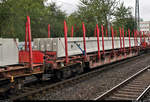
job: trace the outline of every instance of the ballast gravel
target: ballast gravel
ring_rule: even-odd
[[[133,60],[124,64],[119,65],[114,68],[110,68],[110,69],[106,71],[102,71],[101,74],[98,75],[91,78],[85,80],[77,84],[75,84],[71,86],[65,87],[61,89],[59,89],[46,93],[47,94],[43,96],[42,94],[34,99],[37,100],[92,100],[120,83],[134,74],[142,69],[146,67],[150,64],[150,54],[145,54],[147,55],[141,55],[140,58]]]

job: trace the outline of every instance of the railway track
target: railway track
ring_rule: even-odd
[[[15,93],[12,95],[10,95],[9,100],[24,100],[28,99],[31,100],[35,98],[33,97],[39,97],[37,96],[41,94],[43,95],[50,91],[52,92],[58,89],[59,89],[69,86],[79,83],[82,81],[95,76],[99,74],[104,71],[114,68],[119,65],[124,64],[130,61],[140,58],[142,56],[137,56],[133,58],[130,58],[126,60],[116,63],[106,66],[103,67],[99,69],[97,69],[93,71],[86,73],[83,74],[73,78],[69,79],[59,82],[53,84],[50,82],[46,82],[46,83],[44,82],[35,84],[28,87],[24,87],[20,92],[16,93]]]
[[[148,92],[150,88],[150,70],[149,72],[150,65],[148,66],[142,70],[132,76],[124,81],[118,85],[114,87],[108,91],[94,99],[95,100],[130,100],[139,101],[143,99]]]

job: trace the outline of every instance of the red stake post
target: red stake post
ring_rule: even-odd
[[[32,72],[33,70],[33,61],[32,48],[31,39],[32,41],[31,32],[30,22],[30,18],[31,17],[27,16],[28,28],[28,33],[29,47],[29,54],[30,68]]]
[[[122,32],[123,40],[123,48],[125,54],[125,43],[124,32],[124,28],[122,28]]]
[[[129,41],[129,46],[131,52],[131,43],[130,34],[130,30],[128,29]]]
[[[84,22],[82,23],[83,35],[84,47],[84,59],[87,60],[86,49],[86,41],[85,37],[86,37],[85,33],[86,33]]]
[[[127,30],[125,34],[126,36],[127,38]]]
[[[50,24],[48,24],[48,38],[50,38]]]
[[[140,43],[142,43],[142,32],[140,31],[139,35],[140,33]]]
[[[111,29],[112,41],[112,48],[114,54],[114,31],[112,26],[111,25]]]
[[[96,24],[97,36],[97,40],[98,52],[98,58],[100,61],[101,53],[100,55],[100,50],[99,37],[99,31],[98,24]]]
[[[74,29],[72,25],[71,33],[71,37],[75,36],[74,35]]]
[[[106,37],[108,37],[108,30],[106,28]]]
[[[25,35],[25,51],[27,51],[27,46],[28,34],[28,22],[26,22],[26,26]]]
[[[138,50],[138,42],[137,37],[138,33],[137,35],[138,31],[136,29],[135,37],[136,35],[136,45]]]
[[[134,46],[136,50],[136,31],[134,29]]]
[[[65,51],[66,59],[65,60],[67,64],[69,62],[68,57],[68,46],[67,42],[68,44],[67,37],[67,28],[66,21],[64,21],[64,30],[65,42]]]
[[[122,36],[122,32],[121,28],[119,28],[120,34],[120,50],[122,53],[122,38],[121,40]]]
[[[145,34],[144,30],[143,32],[144,44],[146,44]],[[146,48],[146,45],[143,47]]]
[[[101,25],[102,37],[102,44],[103,50],[103,54],[105,54],[104,43],[104,29],[103,25]]]

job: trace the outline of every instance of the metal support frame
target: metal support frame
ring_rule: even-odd
[[[84,22],[82,22],[83,35],[84,48],[85,56],[84,54],[84,58],[85,62],[87,59],[86,46],[86,38],[85,40],[86,34],[85,35],[86,32]]]
[[[138,51],[138,45],[137,34],[137,29],[135,34],[136,38],[136,47]]]
[[[124,28],[122,28],[122,32],[123,40],[123,48],[124,54],[126,52],[125,47],[125,43],[124,32]]]
[[[144,30],[143,33],[144,43],[146,43],[145,34]],[[146,47],[146,46],[145,45],[145,47]]]
[[[103,54],[105,54],[104,43],[104,28],[102,24],[101,26],[102,38],[102,44],[103,50]]]
[[[65,43],[65,57],[66,55],[65,59],[66,57],[65,62],[68,63],[69,62],[68,55],[68,47],[67,34],[67,28],[66,21],[64,21],[64,31]]]
[[[25,33],[25,51],[27,51],[27,47],[28,43],[27,45],[28,35],[28,22],[26,22],[26,26]]]
[[[131,52],[131,44],[130,33],[130,29],[128,29],[129,41],[129,48]]]
[[[122,53],[122,32],[121,28],[119,28],[120,34],[120,50]]]
[[[142,32],[141,31],[139,32],[140,36],[140,43],[142,43]]]
[[[74,29],[72,25],[71,33],[71,37],[75,36],[74,35]]]
[[[125,33],[125,37],[127,37],[127,30]]]
[[[114,54],[114,34],[113,27],[111,25],[111,29],[112,41],[112,50]]]
[[[99,31],[98,24],[96,24],[97,34],[97,40],[98,52],[98,59],[100,60],[101,55],[100,50],[99,37]]]
[[[134,29],[134,42],[135,50],[137,45],[136,42],[136,31]]]
[[[32,72],[33,70],[33,61],[32,48],[31,39],[32,41],[31,32],[30,22],[30,18],[31,17],[27,16],[28,28],[28,33],[29,47],[29,54],[30,68]]]
[[[106,27],[106,37],[108,37],[108,31]]]

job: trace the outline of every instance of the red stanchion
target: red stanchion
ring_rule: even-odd
[[[113,27],[111,25],[111,29],[112,41],[112,49],[114,53],[114,34]]]
[[[104,43],[104,28],[102,24],[101,26],[102,38],[102,44],[103,50],[103,54],[105,54]]]
[[[123,48],[125,54],[125,43],[124,32],[124,28],[122,28],[122,32],[123,40]]]
[[[86,37],[85,33],[86,33],[84,22],[82,23],[83,35],[84,47],[84,57],[85,55],[84,59],[87,60],[86,49],[86,41],[85,37]]]
[[[65,56],[66,59],[65,60],[67,64],[69,62],[68,55],[68,46],[67,42],[68,44],[67,37],[67,25],[65,20],[64,22],[64,31],[65,43],[65,54],[66,58]]]
[[[145,48],[147,47],[146,42],[145,36],[145,32],[143,30],[143,35],[145,47],[144,45],[144,49]]]
[[[98,24],[96,24],[97,36],[97,40],[98,52],[98,58],[100,61],[101,53],[100,55],[100,50],[99,37],[99,31]]]
[[[108,30],[106,28],[106,37],[108,37]]]
[[[134,29],[134,46],[136,50],[136,31]]]
[[[119,28],[120,34],[120,50],[122,53],[122,38],[121,40],[122,36],[122,32],[121,28]]]
[[[140,43],[142,43],[142,32],[141,31],[139,32],[140,36]]]
[[[138,42],[137,38],[138,34],[137,29],[135,34],[136,38],[136,43],[137,49],[138,51]]]
[[[31,17],[27,16],[28,28],[28,33],[29,47],[29,54],[30,68],[32,72],[33,70],[33,61],[32,48],[31,39],[32,41],[31,32],[30,22],[30,18]]]
[[[28,36],[28,22],[26,22],[26,26],[25,35],[25,51],[27,51],[27,42],[28,38],[27,40]]]
[[[74,35],[74,29],[72,25],[71,33],[71,37],[75,36]]]
[[[125,33],[125,34],[127,38],[127,30]]]
[[[130,30],[128,29],[129,41],[129,46],[131,52],[131,45],[130,34]]]

